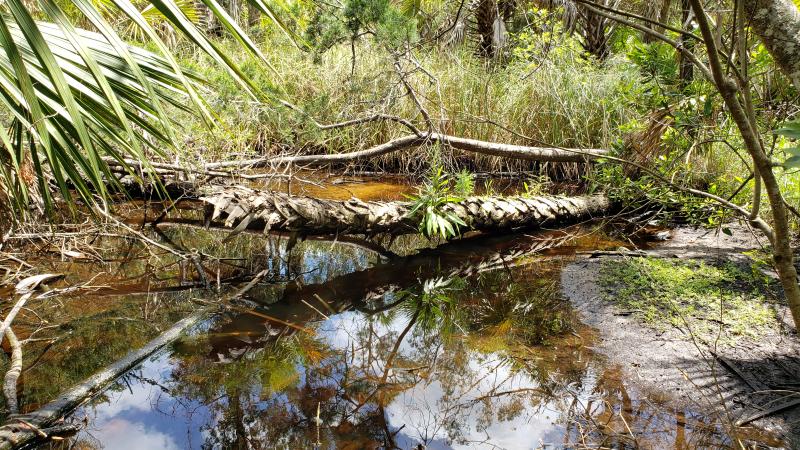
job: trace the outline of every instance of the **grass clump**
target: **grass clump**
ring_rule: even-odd
[[[349,43],[334,45],[322,54],[308,55],[278,33],[265,33],[256,37],[275,71],[264,70],[263,65],[232,42],[222,41],[218,44],[237,61],[256,86],[294,104],[305,113],[299,113],[275,104],[254,102],[230,79],[225,71],[210,63],[205,55],[190,53],[182,61],[200,73],[211,84],[206,96],[222,121],[211,131],[195,119],[187,118],[184,134],[187,153],[198,152],[205,158],[222,159],[258,154],[271,155],[286,151],[309,153],[344,153],[377,145],[410,132],[395,123],[378,122],[326,131],[319,130],[311,119],[328,124],[379,113],[407,118],[421,128],[426,126],[415,103],[406,96],[398,96],[393,54],[368,38],[355,42],[355,66]],[[468,45],[454,48],[422,47],[413,56],[432,78],[417,70],[406,78],[441,132],[467,138],[523,145],[549,145],[586,148],[608,148],[620,138],[619,127],[641,115],[635,100],[641,89],[636,69],[619,57],[601,67],[587,63],[577,53],[559,52],[558,57],[541,63],[517,57],[502,65],[489,66]],[[530,161],[516,161],[447,150],[442,156],[442,166],[454,173],[465,167],[473,171],[506,171],[531,170],[539,166]],[[377,158],[369,163],[382,169],[413,172],[431,163],[430,147],[424,147]]]
[[[605,298],[625,310],[639,314],[647,324],[658,327],[670,325],[682,329],[689,328],[697,337],[714,339],[722,326],[721,341],[730,341],[742,337],[757,337],[778,326],[774,306],[778,285],[758,270],[728,262],[717,265],[698,260],[673,260],[653,258],[629,258],[631,259],[603,261],[600,273],[600,282]]]

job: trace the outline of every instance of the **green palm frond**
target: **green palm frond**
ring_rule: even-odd
[[[89,204],[104,203],[116,186],[106,160],[111,159],[125,167],[126,157],[143,161],[177,146],[173,119],[164,110],[191,112],[203,116],[210,125],[214,119],[198,90],[201,80],[194,74],[183,69],[153,27],[155,18],[176,30],[220,64],[253,98],[262,99],[267,96],[253,85],[233,60],[197,28],[199,13],[191,0],[153,0],[144,8],[138,7],[129,0],[73,0],[71,4],[81,15],[80,22],[90,24],[97,32],[78,29],[55,0],[38,0],[35,14],[23,0],[8,0],[0,5],[0,163],[0,207],[20,218],[31,205],[31,192],[38,192],[45,210],[53,210],[55,191],[71,206],[77,197]],[[156,47],[160,55],[127,45],[104,16],[111,9],[134,24]],[[240,44],[266,64],[266,59],[254,43],[215,0],[201,0]],[[260,0],[252,0],[270,18],[273,12]]]
[[[442,0],[397,0],[397,4],[400,11],[407,16],[412,17],[429,10],[433,8],[439,7],[446,3]]]
[[[153,29],[162,29],[169,33],[172,29],[167,18],[150,2],[140,9],[140,14]],[[201,15],[200,10],[194,0],[175,0],[176,4],[183,14],[196,26],[201,25]],[[129,20],[125,29],[125,34],[134,40],[141,42],[147,40],[147,34],[133,21]],[[114,17],[116,13],[110,0],[94,0],[103,2],[103,4],[111,4],[104,11],[104,15]]]
[[[201,15],[196,3],[192,0],[176,0],[175,3],[188,20],[195,24],[199,24]],[[147,5],[141,9],[142,15],[150,21],[153,22],[166,20],[166,18],[152,3]]]
[[[103,157],[111,157],[124,164],[124,157],[147,161],[147,154],[158,154],[165,145],[173,145],[167,129],[174,125],[154,104],[169,104],[180,110],[190,110],[180,98],[185,92],[184,82],[164,59],[151,53],[132,48],[128,49],[130,58],[136,63],[141,73],[139,78],[103,35],[47,23],[25,21],[30,31],[26,33],[18,23],[6,14],[0,21],[0,40],[6,52],[0,56],[0,99],[16,130],[4,144],[6,157],[0,159],[9,168],[2,184],[13,186],[12,190],[20,193],[17,209],[22,211],[28,198],[28,186],[32,180],[24,179],[23,165],[28,164],[36,177],[46,206],[52,206],[50,178],[66,200],[72,199],[71,186],[81,198],[92,201],[95,194],[107,195],[106,182],[112,179]],[[200,80],[189,73],[188,83],[195,84]]]

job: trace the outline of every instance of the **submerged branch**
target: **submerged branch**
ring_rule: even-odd
[[[169,329],[140,349],[131,352],[122,359],[107,367],[81,383],[75,386],[41,408],[31,413],[13,417],[0,427],[0,450],[18,448],[28,444],[35,440],[47,438],[51,428],[55,425],[58,420],[101,391],[104,387],[160,349],[178,339],[182,333],[206,316],[207,311],[203,310],[176,323]]]
[[[0,427],[0,450],[24,447],[36,441],[46,439],[52,435],[64,431],[65,426],[56,422],[99,393],[112,382],[163,348],[176,340],[188,330],[208,316],[210,309],[204,308],[181,320],[139,349],[130,351],[126,356],[103,369],[81,383],[73,387],[36,411],[11,417]],[[226,304],[244,295],[268,275],[270,271],[264,270],[259,273],[244,286],[221,300],[221,304]],[[74,431],[74,427],[66,426],[69,430]],[[5,381],[8,385],[8,374]]]

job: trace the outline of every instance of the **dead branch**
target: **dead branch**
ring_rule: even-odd
[[[48,437],[46,432],[47,428],[55,425],[58,420],[98,393],[106,386],[120,376],[160,349],[178,339],[182,333],[205,317],[208,310],[203,310],[178,322],[169,329],[140,349],[132,352],[122,359],[107,367],[86,380],[67,391],[54,400],[34,412],[10,418],[7,422],[0,427],[0,450],[19,448],[36,440]]]
[[[34,291],[38,285],[47,280],[60,277],[62,275],[50,274],[41,274],[26,278],[19,282],[15,288],[16,293],[21,295],[6,317],[0,325],[0,335],[4,335],[19,312],[31,297]]]
[[[603,149],[563,149],[551,147],[538,147],[498,143],[458,137],[436,133],[422,132],[418,134],[407,135],[367,149],[346,153],[337,154],[282,156],[259,158],[254,159],[211,163],[205,166],[206,170],[235,167],[260,167],[272,165],[291,164],[324,164],[345,163],[363,159],[372,158],[437,142],[454,149],[479,154],[532,161],[547,162],[584,162],[606,156],[609,152]]]
[[[9,343],[11,350],[10,366],[5,376],[4,380],[3,391],[5,396],[7,408],[9,414],[18,414],[19,410],[17,398],[17,381],[21,373],[22,367],[22,351],[20,343],[12,329],[9,326],[5,331],[5,336]]]
[[[127,355],[84,381],[68,390],[52,401],[36,411],[11,418],[0,427],[0,450],[4,450],[23,447],[35,441],[48,438],[58,427],[54,426],[63,417],[100,392],[112,382],[161,349],[178,339],[183,333],[209,315],[210,309],[204,308],[183,319],[138,350],[132,351]],[[220,301],[223,304],[229,303],[242,296],[264,279],[270,272],[265,270],[259,273],[244,286]]]

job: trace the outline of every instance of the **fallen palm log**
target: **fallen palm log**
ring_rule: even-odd
[[[585,162],[608,155],[608,150],[600,149],[566,149],[550,147],[539,147],[508,144],[464,138],[436,133],[422,132],[418,134],[410,134],[367,149],[348,153],[316,155],[279,156],[235,161],[229,161],[206,164],[204,170],[211,170],[235,167],[259,167],[286,164],[327,164],[344,163],[382,156],[393,152],[405,150],[428,144],[438,143],[454,149],[484,155],[541,162]]]
[[[354,198],[346,201],[327,200],[268,191],[262,191],[239,186],[207,187],[199,199],[206,204],[206,223],[224,226],[237,232],[248,228],[253,229],[295,232],[304,235],[356,234],[371,235],[382,233],[397,235],[417,232],[423,218],[421,214],[412,214],[410,202],[365,202]],[[528,197],[469,197],[459,202],[447,203],[438,208],[442,214],[453,215],[468,225],[460,231],[499,231],[560,225],[577,222],[607,213],[611,204],[606,196],[593,195],[572,197],[550,196]]]
[[[130,352],[125,356],[62,394],[54,400],[35,411],[26,414],[10,416],[0,428],[0,450],[5,450],[26,447],[35,442],[49,439],[53,435],[76,431],[79,427],[58,423],[62,418],[99,393],[112,382],[160,350],[180,338],[185,332],[208,316],[211,312],[209,308],[203,308],[178,322],[141,348]],[[238,299],[244,295],[269,275],[269,271],[264,270],[254,276],[246,285],[220,300],[222,304]]]

